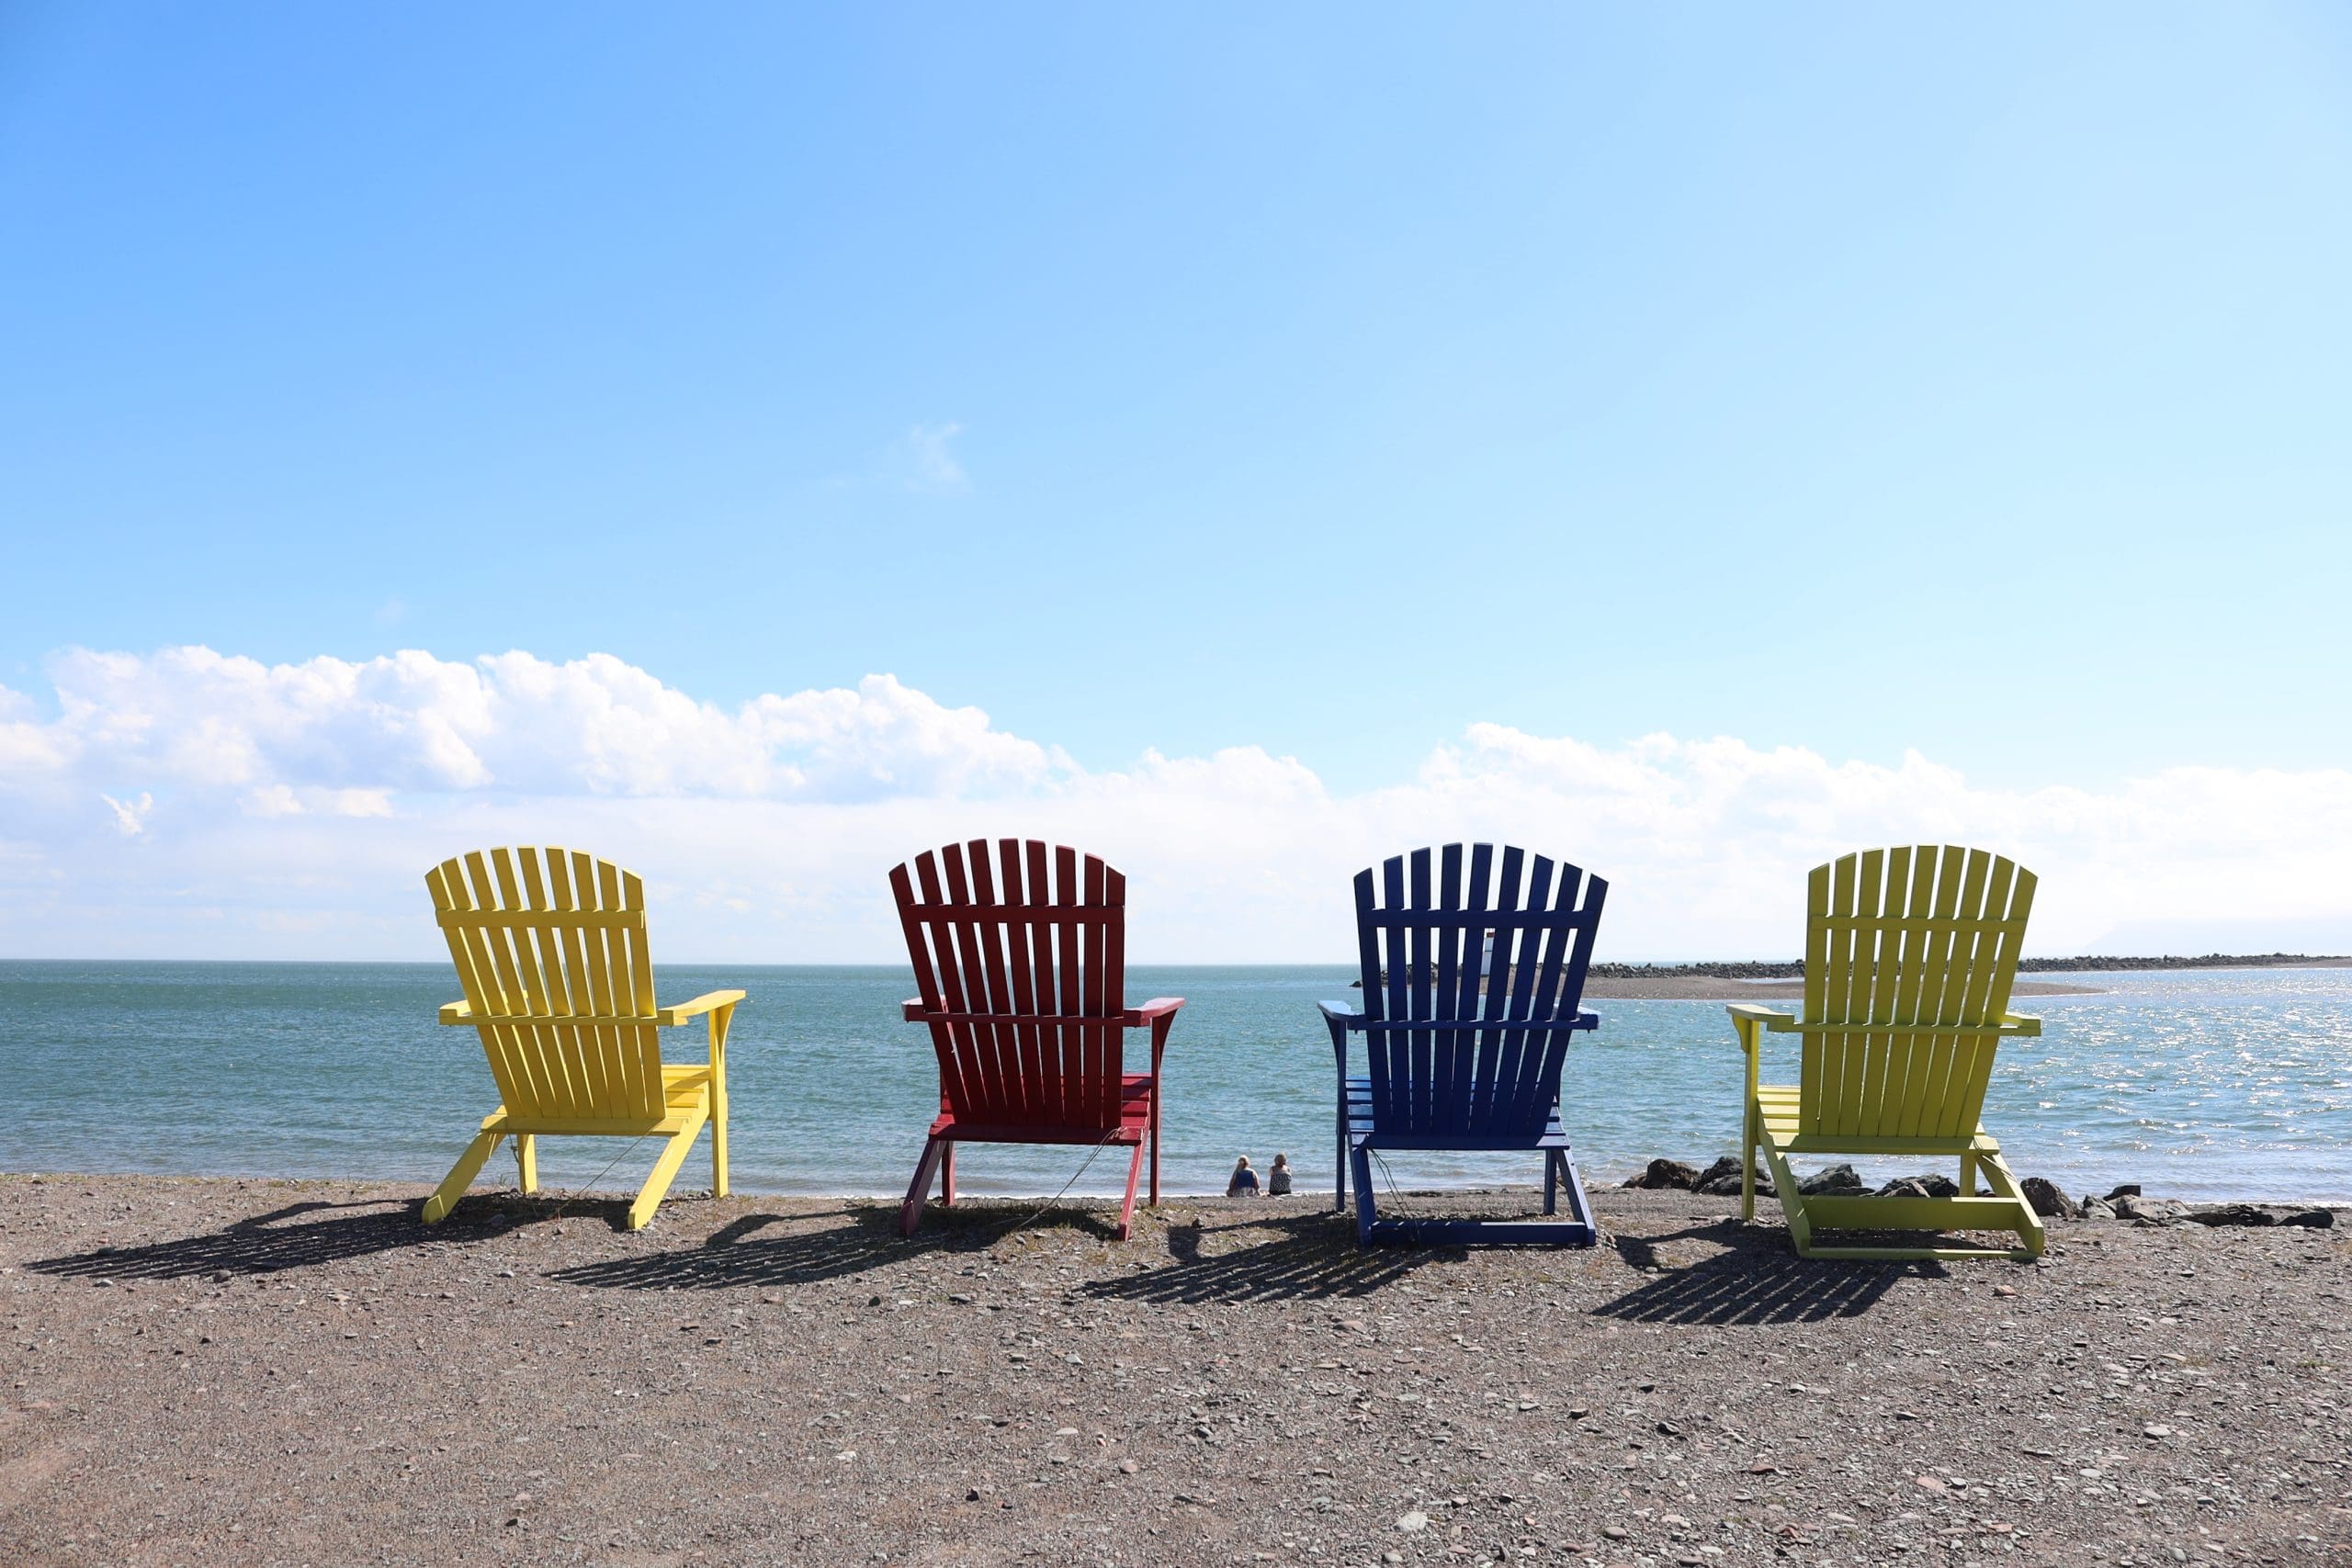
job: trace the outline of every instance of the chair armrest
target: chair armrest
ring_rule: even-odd
[[[1735,1021],[1752,1021],[1773,1032],[1788,1032],[1795,1029],[1798,1021],[1795,1014],[1782,1010],[1749,1004],[1730,1004],[1725,1010]]]
[[[1138,1027],[1172,1015],[1185,1004],[1185,998],[1156,998],[1135,1008],[1124,1010],[1120,1021],[1124,1027]]]
[[[655,1020],[657,1024],[665,1027],[682,1024],[690,1019],[724,1007],[729,1007],[744,999],[746,993],[740,989],[727,989],[704,994],[678,1006],[656,1009]]]
[[[1351,1029],[1366,1027],[1362,1010],[1348,1003],[1326,1000],[1318,1004],[1327,1023],[1344,1029]]]
[[[906,998],[902,1003],[902,1019],[907,1021],[921,1021],[926,1019],[929,1010],[922,998]]]
[[[440,1006],[437,1015],[437,1021],[444,1025],[469,1024],[473,1022],[469,1001],[460,1000]]]
[[[2020,1015],[2012,1012],[2004,1014],[2001,1026],[2003,1034],[2025,1037],[2039,1037],[2041,1033],[2042,1020],[2039,1016]]]

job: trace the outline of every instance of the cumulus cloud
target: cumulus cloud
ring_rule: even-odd
[[[1416,773],[1384,787],[1339,795],[1301,761],[1250,746],[1098,772],[885,675],[720,707],[606,655],[558,663],[518,651],[453,662],[421,652],[277,665],[184,647],[145,655],[68,651],[49,662],[50,701],[0,690],[0,953],[432,957],[420,880],[424,866],[467,847],[548,840],[594,850],[642,872],[661,908],[662,950],[673,955],[771,962],[889,961],[898,940],[883,882],[889,864],[948,839],[1014,833],[1086,845],[1128,870],[1137,962],[1344,960],[1351,946],[1349,877],[1385,853],[1447,840],[1513,841],[1570,858],[1613,882],[1603,956],[1654,958],[1792,954],[1797,946],[1804,868],[1856,846],[1928,840],[1984,844],[2042,874],[2034,950],[2089,951],[2120,930],[2180,947],[2352,944],[2352,773],[2181,768],[2105,788],[1979,788],[1960,769],[1911,753],[1892,766],[1733,739],[1649,736],[1617,746],[1481,723],[1433,745]]]
[[[365,792],[366,798],[482,790],[537,795],[707,795],[808,800],[865,798],[892,794],[972,795],[1030,787],[1068,768],[1057,752],[993,729],[978,708],[951,709],[887,675],[867,676],[857,688],[763,696],[730,712],[694,699],[619,660],[602,654],[558,665],[518,651],[458,663],[412,650],[356,663],[330,658],[274,666],[192,646],[143,656],[71,650],[50,661],[58,715],[45,724],[19,719],[0,728],[0,787],[32,789],[84,773],[200,791],[238,790],[261,815],[291,815],[303,789]]]

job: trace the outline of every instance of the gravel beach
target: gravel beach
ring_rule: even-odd
[[[1171,1201],[1114,1245],[1101,1205],[967,1204],[900,1242],[891,1204],[752,1197],[673,1201],[644,1233],[617,1231],[617,1200],[476,1194],[442,1227],[416,1224],[421,1186],[23,1175],[0,1178],[0,1284],[10,1337],[0,1413],[0,1562],[11,1564],[1594,1562],[1611,1564],[2352,1562],[2352,1230],[2054,1221],[2041,1263],[1845,1264],[1795,1259],[1772,1204],[1743,1227],[1733,1199],[1611,1189],[1593,1194],[1611,1239],[1597,1250],[1355,1251],[1351,1227],[1315,1200]],[[1532,1194],[1405,1196],[1405,1212],[1524,1212]]]

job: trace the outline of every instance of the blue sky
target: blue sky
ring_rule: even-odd
[[[2352,21],[2330,6],[1365,8],[96,6],[29,3],[0,15],[0,506],[9,589],[0,671],[17,724],[50,734],[88,684],[66,649],[139,656],[198,645],[271,667],[422,650],[452,664],[518,649],[558,669],[599,653],[718,711],[888,674],[946,712],[972,707],[1087,776],[1256,748],[1350,799],[1419,781],[1478,724],[1619,751],[1657,733],[1897,772],[1911,752],[2007,798],[2062,787],[2117,798],[2168,769],[2331,777],[2345,768],[2352,504]],[[116,822],[93,796],[187,795],[156,757],[119,754],[74,779],[84,829]],[[395,816],[440,797],[338,764],[338,777],[248,773],[240,787],[385,789]],[[53,862],[72,835],[43,826],[13,841]]]

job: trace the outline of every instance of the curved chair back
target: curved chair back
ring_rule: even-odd
[[[922,853],[889,874],[922,1003],[908,1015],[929,1022],[940,1069],[943,1107],[965,1122],[1010,1127],[1111,1129],[1121,1123],[1125,877],[1099,858],[1069,848],[1009,839],[955,844]]]
[[[659,1120],[666,1111],[641,880],[611,863],[557,848],[500,848],[447,860],[425,875],[465,998],[507,1111],[513,1117],[627,1122]]]
[[[1847,854],[1809,874],[1803,1025],[1849,1026],[1804,1032],[1799,1104],[1799,1134],[1872,1138],[1967,1138],[1978,1126],[2001,1023],[2007,1010],[2037,879],[2033,874],[1987,851],[1920,844]]]
[[[1578,1021],[1581,993],[1609,884],[1573,866],[1513,847],[1469,846],[1425,847],[1358,874],[1355,886],[1373,1119],[1384,1144],[1394,1147],[1399,1136],[1525,1138],[1543,1131],[1556,1101],[1566,1053]]]

